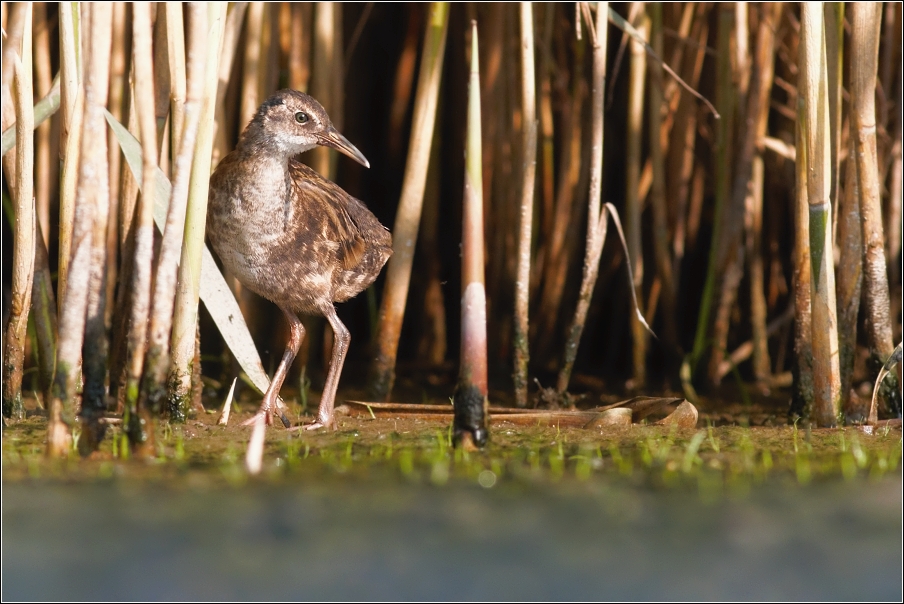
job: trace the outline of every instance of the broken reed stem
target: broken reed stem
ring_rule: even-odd
[[[591,97],[591,130],[590,173],[588,203],[588,221],[586,237],[586,246],[580,293],[575,314],[569,329],[563,357],[563,364],[557,379],[557,391],[563,396],[567,390],[578,348],[585,324],[594,287],[598,276],[599,260],[606,235],[606,213],[601,213],[604,119],[603,108],[605,95],[608,21],[608,3],[598,3],[595,36],[593,43],[593,67]]]
[[[131,316],[128,334],[128,355],[125,394],[125,425],[150,418],[139,418],[138,400],[142,368],[144,364],[151,290],[154,233],[153,214],[155,195],[155,171],[157,167],[157,137],[153,82],[151,7],[149,2],[136,2],[133,6],[133,61],[135,93],[135,109],[140,131],[143,167],[142,178],[142,192],[139,198],[138,218],[134,231],[134,248],[131,290]]]
[[[882,222],[880,169],[877,155],[875,94],[878,68],[879,30],[881,19],[881,5],[871,3],[862,5],[856,2],[852,7],[851,66],[851,83],[852,111],[851,128],[856,147],[862,231],[864,282],[866,307],[868,344],[871,358],[869,368],[871,374],[878,371],[881,365],[892,353],[894,347],[891,328],[890,307]],[[896,392],[897,388],[883,389],[883,394]]]
[[[830,194],[831,190],[830,135],[826,54],[822,7],[818,4],[806,4],[801,6],[801,44],[799,57],[802,88],[800,92],[804,99],[805,136],[810,235],[812,336],[813,350],[813,380],[815,385],[813,415],[818,427],[832,427],[837,424],[840,408],[840,381],[831,218]]]
[[[428,163],[433,136],[439,87],[442,70],[448,20],[448,3],[436,2],[430,8],[415,99],[409,148],[399,205],[393,230],[393,254],[390,258],[380,311],[380,324],[377,342],[377,354],[372,367],[369,389],[377,401],[389,398],[394,381],[397,351],[410,281],[414,251],[419,225]]]
[[[32,32],[31,3],[27,3],[20,48],[16,49],[13,58],[14,104],[16,115],[16,143],[15,164],[16,176],[14,200],[15,217],[11,285],[11,304],[4,345],[2,412],[5,417],[24,418],[25,413],[21,391],[23,365],[34,270],[35,238],[36,234],[34,198],[34,128],[32,70]]]
[[[453,440],[467,447],[475,445],[483,446],[487,438],[486,412],[488,405],[486,307],[484,281],[484,243],[481,114],[477,23],[471,21],[471,59],[469,85],[465,158],[462,240],[462,265],[461,341],[459,378],[453,398],[454,409]]]
[[[641,232],[641,209],[638,195],[641,163],[644,93],[646,70],[646,53],[643,45],[632,38],[630,42],[630,55],[626,152],[626,175],[625,216],[628,254],[633,267],[635,296],[643,309],[643,279],[644,271]],[[634,388],[644,388],[646,376],[647,331],[632,312],[631,324],[632,344],[632,371]],[[649,17],[643,11],[640,16],[641,24],[637,29],[645,40],[649,38]]]
[[[113,5],[100,3],[90,6],[90,42],[92,67],[97,70],[97,84],[104,89],[97,91],[96,106],[90,107],[86,102],[85,135],[89,132],[88,119],[99,119],[95,137],[83,137],[83,155],[86,145],[92,145],[92,153],[100,153],[95,168],[99,170],[98,180],[89,185],[84,203],[92,203],[94,208],[91,258],[87,297],[87,313],[84,336],[83,363],[84,382],[81,405],[82,430],[78,445],[81,453],[86,454],[95,451],[104,433],[106,426],[99,421],[106,409],[106,388],[108,343],[106,314],[107,298],[107,244],[110,196],[106,122],[103,113],[109,97],[110,74],[109,70],[112,46]],[[79,186],[81,197],[85,173],[81,170]]]
[[[168,373],[170,357],[170,334],[173,318],[177,272],[184,231],[192,163],[198,131],[204,83],[207,30],[207,8],[200,3],[192,3],[188,5],[190,26],[187,51],[187,89],[184,126],[180,149],[173,166],[174,175],[172,192],[156,269],[150,319],[148,350],[145,361],[139,405],[155,415],[160,411],[166,392],[164,383]],[[143,430],[141,434],[130,433],[130,441],[135,445],[150,444],[147,440],[152,434]]]
[[[523,141],[522,172],[522,181],[515,300],[514,347],[514,387],[517,407],[526,407],[528,400],[529,328],[529,307],[532,221],[534,210],[534,194],[536,186],[537,132],[536,109],[536,97],[532,3],[523,1],[520,5],[521,54],[522,76],[522,137]]]
[[[226,5],[222,3],[210,3],[207,10],[206,69],[204,76],[204,87],[200,110],[200,120],[191,172],[189,195],[178,275],[172,338],[172,358],[169,380],[168,414],[172,421],[185,422],[193,402],[200,403],[192,400],[192,370],[196,355],[198,307],[199,302],[201,263],[204,242],[214,128],[215,106],[218,81],[218,68],[223,30],[225,25]]]

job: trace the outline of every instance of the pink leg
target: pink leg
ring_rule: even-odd
[[[272,379],[270,386],[264,396],[260,410],[255,417],[245,422],[244,425],[252,425],[258,417],[263,414],[268,425],[271,423],[271,413],[276,412],[286,428],[290,428],[290,423],[283,410],[278,399],[278,394],[290,367],[296,356],[305,335],[305,331],[301,322],[295,314],[285,309],[281,308],[289,324],[290,332],[285,353]]]
[[[334,406],[338,383],[350,341],[350,333],[338,317],[334,308],[331,304],[324,312],[324,315],[330,323],[334,334],[334,341],[332,357],[319,408],[317,421],[304,427],[305,431],[326,427],[335,429]]]

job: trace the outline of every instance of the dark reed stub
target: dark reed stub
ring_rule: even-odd
[[[473,444],[479,447],[484,447],[488,441],[489,433],[486,420],[487,416],[486,408],[488,404],[486,396],[476,386],[459,383],[453,397],[454,412],[453,427],[453,441],[456,445],[464,444],[463,438],[470,438]]]

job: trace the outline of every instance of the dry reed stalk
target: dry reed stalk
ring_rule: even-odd
[[[312,5],[308,3],[291,3],[291,42],[289,58],[289,87],[303,92],[307,91],[310,74],[310,66],[311,40],[310,29]]]
[[[215,108],[222,37],[226,18],[226,4],[212,3],[207,7],[206,68],[204,76],[198,129],[190,177],[189,192],[173,318],[171,364],[168,382],[168,414],[172,421],[185,422],[192,406],[200,407],[200,398],[193,398],[192,375],[196,360],[201,265],[204,242],[214,128]]]
[[[387,147],[390,155],[396,157],[399,153],[402,142],[403,124],[406,117],[411,100],[411,93],[413,86],[420,33],[418,20],[414,11],[410,11],[409,14],[407,30],[401,53],[397,63],[394,80],[392,100],[389,112],[388,142]]]
[[[58,162],[51,160],[51,123],[48,121],[39,126],[36,125],[35,156],[35,201],[36,213],[45,248],[49,243],[48,237],[50,232],[50,199],[54,183],[58,183]],[[51,91],[53,77],[51,71],[49,24],[47,18],[47,3],[34,3],[33,53],[34,61],[35,94],[41,99]]]
[[[834,427],[837,423],[840,411],[840,375],[838,351],[837,321],[830,203],[831,179],[828,91],[826,53],[822,7],[818,4],[804,4],[802,8],[800,58],[801,89],[800,93],[804,100],[805,134],[810,241],[811,275],[811,296],[814,394],[813,415],[818,427]]]
[[[85,71],[82,83],[83,112],[75,205],[70,272],[60,305],[59,339],[52,398],[48,410],[47,455],[55,457],[68,455],[71,444],[70,427],[74,420],[74,405],[82,348],[86,340],[89,304],[94,304],[92,318],[96,327],[100,292],[95,275],[103,272],[102,253],[105,249],[104,229],[99,242],[95,240],[98,230],[98,214],[103,214],[104,196],[108,195],[108,172],[106,168],[106,124],[103,113],[108,93],[108,70],[111,46],[110,33],[112,14],[109,4],[99,3],[82,7],[83,30],[89,43],[84,62]],[[95,408],[89,403],[84,433],[86,448],[99,442],[103,428],[94,413]],[[89,363],[97,362],[97,358],[90,358]]]
[[[4,345],[2,411],[5,417],[24,418],[25,412],[21,392],[22,376],[34,271],[35,236],[34,180],[34,146],[33,135],[34,125],[32,69],[32,26],[31,3],[26,3],[19,44],[12,50],[14,97],[13,101],[16,114],[16,144],[15,161],[16,179],[14,187],[14,213],[15,217],[11,283],[11,301]]]
[[[714,155],[717,159],[714,168],[714,190],[715,203],[712,233],[706,278],[699,310],[694,342],[690,360],[692,374],[705,349],[709,347],[710,321],[714,292],[721,276],[720,267],[721,252],[726,212],[731,196],[731,161],[725,158],[732,158],[735,97],[735,88],[732,78],[730,53],[734,14],[731,5],[719,4],[718,31],[716,105],[721,118],[717,125]],[[717,346],[711,354],[720,360],[725,351]],[[718,370],[718,363],[710,363],[710,369]]]
[[[36,224],[37,236],[35,240],[34,273],[31,295],[31,311],[34,315],[35,334],[37,343],[39,379],[44,408],[48,408],[52,397],[52,389],[58,331],[57,310],[48,255],[41,230],[40,221]]]
[[[747,256],[747,264],[750,280],[751,328],[753,345],[753,370],[757,380],[766,381],[772,371],[768,348],[767,321],[767,306],[765,295],[762,243],[763,190],[764,170],[762,141],[767,132],[769,109],[769,100],[774,78],[774,57],[775,33],[783,7],[781,2],[761,5],[753,69],[752,82],[748,98],[747,123],[752,125],[745,134],[738,163],[738,176],[746,172],[746,161],[750,163],[749,179],[745,194],[746,219],[745,223]],[[740,181],[735,179],[736,194],[740,194]]]
[[[137,219],[134,230],[134,252],[132,256],[133,268],[130,290],[131,304],[130,327],[128,331],[128,360],[126,365],[125,396],[125,423],[129,432],[141,434],[141,428],[134,423],[152,421],[146,409],[138,409],[138,402],[141,374],[144,363],[150,304],[154,233],[153,214],[155,195],[155,171],[157,167],[157,140],[153,83],[151,8],[149,2],[136,2],[133,6],[133,67],[135,91],[135,111],[139,124],[143,163],[142,186]]]
[[[856,349],[858,320],[862,285],[862,237],[856,151],[853,138],[850,136],[850,148],[846,162],[846,172],[844,194],[839,196],[836,238],[840,252],[836,285],[837,301],[841,406],[846,423],[861,423],[868,418],[869,406],[857,397],[851,397],[851,390]]]
[[[887,244],[887,257],[892,268],[895,261],[900,255],[902,246],[902,197],[904,197],[904,146],[904,127],[902,114],[900,110],[896,114],[893,130],[892,161],[888,200],[888,215],[886,223],[888,227],[886,236]],[[899,62],[899,70],[896,107],[904,107],[904,56]],[[899,275],[897,284],[901,284],[901,276]]]
[[[641,168],[644,93],[646,69],[646,54],[643,45],[632,38],[629,43],[630,53],[628,107],[626,146],[626,168],[625,217],[627,241],[627,250],[633,270],[635,294],[642,308],[643,304],[643,278],[644,274],[643,253],[641,237],[641,212],[639,196],[639,183]],[[632,376],[634,388],[644,388],[646,380],[646,359],[648,334],[637,318],[632,314],[631,324],[632,344]],[[641,25],[637,28],[645,40],[649,38],[649,18],[643,10],[640,17]]]
[[[186,74],[185,37],[185,30],[183,14],[183,2],[165,2],[166,43],[168,72],[170,80],[169,99],[171,118],[171,128],[172,148],[175,156],[176,150],[181,149],[181,140],[184,130],[185,111],[184,107],[187,93]]]
[[[193,156],[198,133],[205,75],[205,60],[207,31],[207,10],[201,3],[190,3],[189,8],[189,31],[187,50],[187,88],[184,125],[180,150],[173,163],[174,176],[172,192],[155,272],[151,311],[148,348],[142,380],[142,391],[139,398],[139,409],[146,408],[153,416],[160,412],[166,393],[165,382],[169,368],[170,338],[175,297],[177,271],[184,232]],[[143,446],[148,453],[152,453],[152,443],[148,440],[152,435],[151,426],[142,426],[142,434],[129,434],[132,444]]]
[[[517,407],[526,407],[528,398],[529,326],[528,314],[532,224],[534,209],[534,194],[536,186],[537,132],[536,111],[536,98],[532,2],[521,2],[520,8],[521,59],[522,69],[522,153],[522,178],[517,274],[515,291],[514,368],[513,380]]]
[[[477,22],[471,21],[471,52],[465,159],[465,173],[463,206],[462,251],[461,346],[459,376],[453,399],[454,410],[453,429],[453,441],[467,448],[485,445],[488,437],[487,414],[488,403],[486,297],[484,286],[484,220],[481,148],[482,150],[479,64]]]
[[[0,78],[0,102],[2,102],[2,112],[0,112],[0,130],[5,130],[10,127],[15,119],[15,103],[11,88],[14,75],[15,55],[19,54],[22,47],[23,34],[26,24],[26,19],[30,19],[32,8],[30,3],[18,2],[11,5],[8,17],[8,28],[4,33],[5,38],[3,46],[2,71]],[[10,188],[15,189],[17,183],[15,154],[9,156],[4,155],[2,163],[4,176]],[[31,47],[27,51],[31,54]]]
[[[607,217],[601,210],[603,163],[604,107],[608,34],[608,3],[598,3],[595,28],[587,18],[587,28],[592,28],[593,64],[591,95],[591,137],[588,206],[588,222],[586,236],[586,245],[581,284],[577,307],[567,335],[562,367],[557,378],[557,390],[560,395],[566,394],[581,337],[586,323],[586,319],[599,270],[599,260],[606,237]]]
[[[393,386],[398,345],[410,281],[413,256],[422,207],[428,160],[433,137],[439,86],[442,70],[448,20],[448,3],[433,3],[430,9],[416,93],[408,156],[399,205],[393,230],[393,255],[389,262],[380,313],[380,324],[377,345],[378,351],[371,371],[370,389],[377,400],[387,399]]]
[[[80,413],[82,429],[78,444],[79,450],[84,456],[96,450],[105,433],[105,425],[99,421],[106,411],[106,389],[108,344],[106,313],[107,302],[108,236],[110,197],[106,123],[103,112],[109,97],[110,62],[112,47],[113,5],[100,3],[90,6],[90,43],[92,68],[98,70],[97,83],[104,90],[99,90],[93,106],[88,105],[90,98],[86,96],[85,132],[82,143],[84,156],[86,144],[93,147],[90,153],[97,153],[96,163],[87,169],[97,169],[101,175],[96,182],[91,182],[92,175],[85,173],[84,162],[80,168],[79,199],[84,194],[83,203],[94,204],[90,259],[90,272],[87,295],[87,314],[84,333],[83,364],[84,381]],[[99,118],[99,124],[92,123]],[[84,189],[86,177],[88,185]],[[90,133],[98,136],[85,136]]]
[[[261,68],[262,38],[264,23],[264,2],[251,2],[248,8],[246,21],[244,54],[242,69],[241,94],[241,102],[239,118],[240,128],[249,123],[257,110],[260,103],[259,99],[258,82],[259,72]]]
[[[837,211],[839,202],[840,164],[839,153],[841,146],[841,138],[844,52],[844,2],[824,2],[825,33],[828,83],[831,145],[830,149],[831,155],[830,159],[832,170],[831,192],[830,196],[835,224],[833,231],[837,236],[837,224],[841,214]]]
[[[221,158],[230,151],[226,125],[226,97],[241,30],[248,2],[237,2],[232,4],[227,16],[223,37],[222,54],[220,58],[219,79],[217,91],[215,125],[215,140],[212,161],[212,168],[216,166]]]
[[[538,235],[545,240],[550,236],[553,227],[555,183],[554,176],[554,130],[552,104],[552,46],[553,20],[557,5],[544,3],[542,5],[544,12],[544,19],[542,41],[540,47],[541,52],[540,75],[539,115],[542,140],[541,149],[541,178],[540,191],[541,197],[540,210],[541,222]],[[531,297],[532,301],[541,289],[541,278],[548,260],[547,248],[542,245],[538,247],[533,269]]]
[[[555,214],[553,220],[553,229],[545,246],[547,250],[545,272],[541,280],[543,285],[537,319],[537,340],[548,343],[555,335],[572,250],[576,248],[576,242],[568,237],[575,230],[571,227],[582,218],[583,211],[574,211],[574,199],[581,175],[582,137],[582,123],[581,118],[586,92],[586,85],[583,79],[573,74],[571,78],[571,104],[565,103],[562,120],[563,129],[568,135],[560,155],[559,178],[555,199]],[[574,66],[575,72],[583,65],[584,41],[575,41],[575,50]]]
[[[852,5],[851,63],[852,129],[858,165],[858,180],[861,197],[860,206],[864,253],[864,283],[866,307],[868,344],[871,357],[870,372],[876,372],[894,350],[891,328],[890,307],[882,222],[880,168],[878,162],[876,135],[876,110],[875,97],[881,17],[881,7],[874,3]],[[882,394],[885,399],[897,393],[897,386],[890,388],[884,386]]]
[[[665,158],[668,164],[668,188],[670,199],[673,200],[674,232],[672,237],[673,283],[677,284],[681,283],[681,269],[686,250],[695,238],[691,237],[689,204],[695,167],[695,150],[697,135],[697,105],[694,99],[687,95],[678,94],[677,85],[674,80],[669,80],[666,90],[666,100],[673,96],[678,97],[678,105],[674,113],[674,126],[671,131],[671,140],[668,147],[674,151]],[[687,59],[687,73],[685,78],[693,88],[698,88],[705,56],[705,44],[708,34],[707,8],[700,4],[695,11],[697,18],[693,20],[693,31],[689,34],[691,39],[699,42]],[[686,30],[683,19],[680,33]],[[669,84],[674,90],[670,97]]]
[[[328,112],[336,128],[341,130],[341,120],[340,99],[335,96],[334,79],[341,79],[341,62],[336,55],[337,17],[340,10],[336,2],[320,2],[314,8],[313,66],[311,86],[312,94]],[[326,179],[333,179],[335,162],[334,157],[326,147],[318,147],[310,153],[312,167]]]
[[[154,22],[154,45],[155,105],[158,147],[160,151],[159,164],[166,174],[170,175],[168,160],[171,153],[174,159],[181,146],[170,146],[176,143],[182,144],[177,140],[180,135],[172,126],[171,120],[172,90],[174,77],[171,73],[170,64],[170,30],[173,30],[177,46],[184,43],[185,34],[183,26],[179,26],[182,21],[182,12],[173,16],[176,21],[175,27],[170,25],[165,4],[152,3],[152,18]]]
[[[793,282],[795,310],[794,335],[794,365],[792,370],[795,377],[795,382],[790,410],[790,415],[809,417],[812,411],[815,388],[813,381],[813,365],[811,295],[811,276],[808,203],[807,192],[807,156],[805,126],[803,118],[803,96],[799,94],[797,103],[800,119],[796,120],[795,135],[796,161],[795,240]]]
[[[649,66],[649,113],[650,159],[652,166],[651,204],[653,217],[653,243],[657,275],[662,282],[663,337],[664,343],[672,350],[679,350],[675,307],[676,291],[669,245],[668,211],[666,195],[666,169],[664,156],[668,142],[668,134],[662,132],[663,89],[664,85],[662,64],[658,62],[651,62]],[[651,45],[657,56],[663,56],[663,34],[662,5],[657,3],[650,3],[648,10],[651,20]],[[652,317],[652,313],[647,313],[647,317]]]
[[[62,319],[63,310],[62,306],[68,281],[75,207],[75,197],[81,146],[82,126],[84,115],[84,99],[80,84],[81,78],[80,41],[80,5],[77,1],[60,5],[59,19],[60,35],[61,94],[62,118],[60,150],[61,154],[59,239],[57,298],[60,305],[58,313]]]

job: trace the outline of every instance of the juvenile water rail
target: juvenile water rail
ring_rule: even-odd
[[[297,314],[322,315],[329,321],[335,336],[332,356],[316,421],[304,428],[334,427],[334,403],[338,382],[350,341],[350,333],[338,317],[333,303],[349,300],[373,283],[392,252],[390,234],[362,202],[293,157],[319,145],[334,148],[368,168],[370,164],[361,152],[336,130],[323,107],[314,98],[295,90],[280,90],[265,101],[241,135],[235,150],[224,157],[210,178],[207,230],[213,247],[225,266],[244,286],[278,305],[291,327],[286,350],[254,420],[263,415],[269,425],[274,411],[288,428],[289,423],[276,397],[306,333]]]

